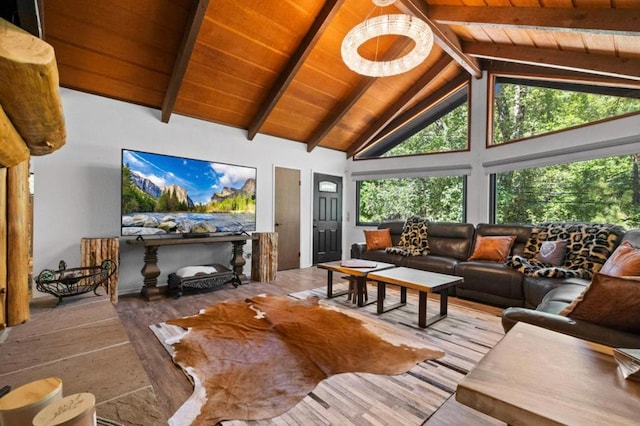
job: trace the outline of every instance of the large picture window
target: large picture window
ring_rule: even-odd
[[[640,90],[585,85],[502,77],[495,77],[493,95],[492,144],[495,145],[582,125],[621,115],[640,111]]]
[[[357,155],[357,159],[403,156],[468,150],[468,107],[469,93],[468,86],[465,85],[453,93],[433,105],[401,127],[389,132],[383,131],[380,139]]]
[[[544,167],[511,171],[495,174],[492,179],[495,203],[495,223],[523,223],[528,224],[549,221],[566,221],[607,222],[630,228],[640,227],[640,185],[638,171],[638,154],[634,154]]]
[[[448,176],[440,177],[403,178],[359,181],[357,185],[357,225],[371,225],[393,219],[405,219],[413,215],[436,221],[465,222],[465,196],[466,176]]]

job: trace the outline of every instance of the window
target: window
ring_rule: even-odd
[[[390,131],[386,129],[381,132],[380,139],[357,155],[357,159],[388,157],[444,152],[459,151],[468,149],[468,86],[466,85],[447,97],[397,129]],[[396,127],[391,123],[390,128]]]
[[[624,114],[640,111],[640,90],[543,81],[521,79],[502,77],[496,77],[494,81],[493,101],[492,142],[495,145],[586,124]]]
[[[436,221],[465,222],[465,198],[466,176],[448,176],[446,177],[432,177],[410,178],[387,179],[360,181],[357,184],[357,225],[371,225],[393,219],[405,219],[413,215]]]
[[[634,154],[572,163],[498,173],[492,177],[495,204],[494,221],[498,223],[538,223],[548,221],[572,221],[607,222],[630,228],[640,227],[640,185],[638,171],[638,154]]]

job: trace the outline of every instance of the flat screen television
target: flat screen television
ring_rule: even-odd
[[[125,149],[123,148],[121,166],[121,236],[181,235],[187,237],[228,234],[239,234],[256,230],[256,168]]]

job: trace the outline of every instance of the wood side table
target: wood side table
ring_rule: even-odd
[[[640,423],[640,382],[626,380],[619,372],[610,348],[525,323],[519,322],[505,336],[473,369],[457,386],[456,400],[472,408],[513,425],[631,425]]]
[[[381,262],[371,262],[372,267],[358,267],[342,266],[346,263],[342,261],[332,261],[334,262],[321,263],[316,266],[319,268],[327,270],[327,298],[331,298],[347,294],[349,290],[337,292],[333,292],[333,272],[338,272],[347,275],[355,280],[356,286],[357,306],[361,307],[365,305],[364,300],[364,296],[366,288],[367,275],[373,272],[380,271],[386,269],[395,268],[395,265]]]

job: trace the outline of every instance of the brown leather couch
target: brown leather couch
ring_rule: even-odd
[[[423,270],[461,276],[465,281],[448,294],[506,308],[502,316],[503,328],[507,331],[520,320],[560,332],[611,346],[634,348],[640,348],[640,336],[558,315],[560,311],[578,296],[591,281],[578,278],[561,278],[529,277],[503,264],[485,261],[467,261],[472,251],[476,235],[489,236],[517,235],[510,255],[521,255],[533,227],[528,225],[509,225],[479,224],[475,227],[467,223],[428,222],[430,254],[425,256],[404,256],[388,254],[383,250],[367,251],[365,242],[352,244],[351,257],[389,263]],[[405,221],[394,221],[380,224],[378,228],[390,228],[393,244],[398,245]],[[640,230],[628,230],[617,242],[628,241],[640,249]]]
[[[452,290],[448,294],[480,301],[485,303],[503,307],[514,306],[525,306],[523,286],[523,277],[521,273],[501,263],[479,260],[467,261],[472,251],[476,235],[485,236],[494,236],[517,235],[511,254],[521,254],[531,232],[531,226],[521,225],[506,225],[480,224],[476,227],[469,223],[428,222],[430,254],[425,256],[403,256],[385,253],[384,250],[366,250],[366,243],[353,244],[351,250],[351,258],[360,258],[374,261],[390,263],[411,268],[460,276],[464,277],[464,282]],[[390,228],[393,245],[398,244],[405,221],[394,221],[381,223],[378,228]]]
[[[565,279],[561,284],[555,285],[544,296],[535,309],[530,309],[518,307],[511,307],[504,310],[502,316],[502,324],[505,332],[509,331],[517,322],[521,321],[598,343],[615,347],[640,348],[640,335],[617,330],[585,321],[577,320],[558,314],[581,294],[589,283],[588,280],[576,278]],[[629,241],[635,248],[640,248],[640,230],[636,229],[625,232],[622,241]]]

